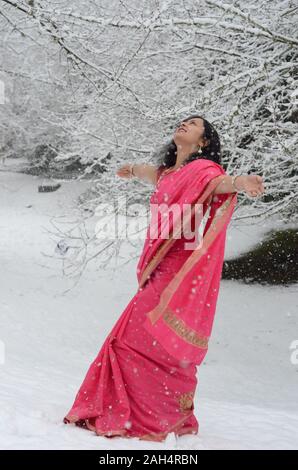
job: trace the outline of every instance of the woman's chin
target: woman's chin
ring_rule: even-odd
[[[187,139],[186,141],[183,135],[177,135],[179,136],[175,136],[175,138],[173,140],[178,148],[178,146],[182,146],[186,144],[187,143]],[[182,132],[181,134],[183,134]]]

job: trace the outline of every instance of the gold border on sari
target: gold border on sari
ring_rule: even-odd
[[[194,396],[195,392],[194,391],[190,391],[182,394],[178,397],[178,400],[180,408],[180,412],[183,413],[188,413],[189,411],[194,409]]]
[[[208,349],[208,344],[209,338],[202,335],[198,335],[196,331],[188,327],[184,321],[176,315],[174,313],[168,306],[163,314],[163,319],[167,324],[176,334],[182,338],[187,342],[203,349]]]

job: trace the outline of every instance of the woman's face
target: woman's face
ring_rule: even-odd
[[[174,133],[173,139],[176,145],[188,145],[192,146],[196,149],[199,145],[203,147],[203,138],[202,138],[204,131],[204,126],[202,118],[191,118],[180,123]]]

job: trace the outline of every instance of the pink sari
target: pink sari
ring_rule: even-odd
[[[194,160],[175,171],[163,172],[150,199],[150,208],[156,203],[159,208],[166,202],[166,206],[188,204],[191,209],[185,219],[190,220],[192,230],[194,225],[194,215],[201,206],[203,216],[209,208],[209,218],[204,228],[202,241],[190,249],[188,244],[197,240],[196,235],[189,234],[179,218],[168,218],[169,237],[164,238],[164,217],[159,217],[154,224],[150,221],[142,253],[137,266],[138,290],[118,319],[89,369],[70,410],[64,418],[64,423],[73,423],[106,437],[119,436],[158,441],[164,440],[169,432],[173,432],[177,435],[198,433],[199,425],[194,413],[194,396],[197,385],[196,368],[206,355],[216,307],[223,262],[226,230],[237,201],[237,193],[214,194],[214,190],[226,174],[221,166],[208,160]]]

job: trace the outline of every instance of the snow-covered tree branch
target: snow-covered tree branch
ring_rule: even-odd
[[[298,65],[297,8],[292,0],[276,1],[233,1],[205,0],[201,2],[114,0],[72,2],[71,7],[61,0],[54,3],[47,0],[0,0],[1,49],[0,79],[5,83],[5,99],[0,120],[2,152],[16,156],[30,156],[39,144],[51,146],[56,152],[52,165],[62,166],[76,158],[85,164],[103,163],[108,155],[112,155],[92,192],[92,200],[84,200],[84,209],[89,206],[91,213],[96,204],[116,198],[119,192],[133,193],[133,201],[143,200],[153,188],[134,182],[131,187],[115,176],[116,167],[125,162],[154,162],[156,150],[169,139],[178,120],[194,112],[202,114],[216,126],[221,137],[223,154],[223,164],[228,173],[256,173],[263,176],[266,186],[266,196],[252,201],[240,193],[239,208],[244,209],[234,217],[268,217],[276,213],[286,218],[297,219],[297,177]]]

